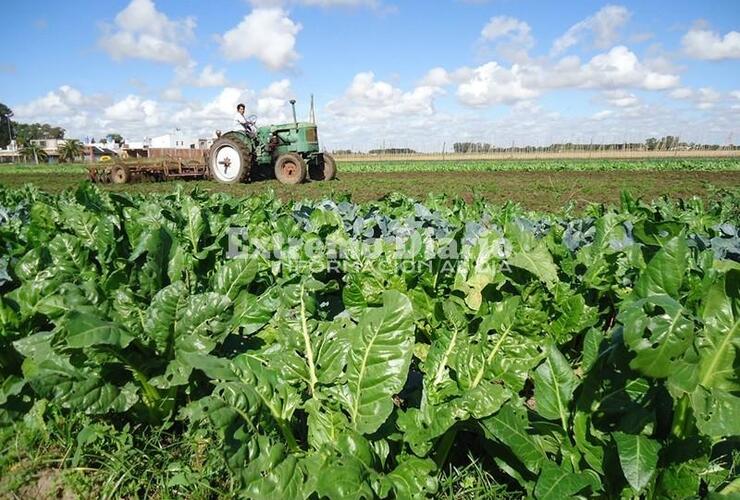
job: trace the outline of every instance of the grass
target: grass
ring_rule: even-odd
[[[17,421],[10,426],[0,428],[0,498],[233,498],[237,493],[233,489],[220,448],[213,442],[218,438],[201,429],[185,433],[173,422],[160,427],[132,427],[112,421],[92,421],[88,416],[65,413],[49,409],[43,403],[38,405],[32,417]],[[444,468],[438,475],[438,490],[435,498],[450,500],[519,498],[521,494],[512,492],[508,485],[497,482],[490,468],[496,466],[475,457],[469,452]]]
[[[192,431],[185,434],[172,423],[158,428],[132,428],[112,422],[93,422],[86,416],[52,412],[41,409],[35,419],[22,420],[0,430],[0,498],[139,498],[162,497],[226,498],[233,496],[225,463],[214,441],[218,438],[203,431]]]

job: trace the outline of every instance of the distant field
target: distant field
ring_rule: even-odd
[[[528,159],[482,159],[464,155],[451,155],[443,160],[440,155],[398,156],[382,159],[376,156],[362,155],[337,156],[340,172],[450,172],[548,171],[726,171],[740,171],[740,156],[730,157],[699,158],[663,157],[635,159],[591,158],[578,158]],[[50,174],[70,173],[81,174],[87,171],[86,165],[79,164],[37,165],[0,165],[0,183],[4,176],[13,175]]]
[[[740,190],[740,161],[727,159],[693,159],[687,160],[632,162],[604,160],[585,161],[429,162],[385,162],[381,163],[353,162],[340,162],[338,179],[331,182],[311,182],[296,186],[286,186],[272,180],[236,185],[225,185],[210,181],[191,181],[185,186],[240,195],[254,194],[272,190],[282,199],[331,198],[349,196],[356,201],[376,200],[391,192],[399,192],[421,199],[432,193],[471,198],[476,194],[496,203],[512,201],[531,209],[557,210],[567,204],[583,206],[590,202],[616,203],[622,190],[650,201],[665,195],[676,198],[707,197],[716,189]],[[10,187],[31,183],[44,190],[55,192],[74,187],[86,179],[86,169],[80,165],[60,165],[56,166],[0,166],[0,185]],[[140,192],[167,192],[175,189],[175,182],[102,185],[106,190]]]
[[[588,151],[571,150],[556,152],[520,151],[516,152],[464,153],[422,153],[400,154],[364,154],[334,155],[340,161],[428,161],[445,160],[460,161],[483,160],[532,160],[615,159],[620,160],[643,159],[701,158],[740,158],[740,150],[700,150],[678,151],[647,151],[643,150],[609,151]]]
[[[557,171],[592,171],[596,172],[609,171],[740,171],[740,157],[733,158],[666,158],[617,160],[617,159],[511,159],[488,160],[478,159],[414,160],[410,159],[402,160],[398,159],[381,161],[371,160],[339,159],[340,170],[346,172],[491,172],[518,171],[542,172]]]

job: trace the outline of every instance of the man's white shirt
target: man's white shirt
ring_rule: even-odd
[[[247,126],[246,128],[247,121],[244,115],[238,112],[237,112],[235,116],[235,120],[236,126],[238,130],[242,131],[246,130]]]

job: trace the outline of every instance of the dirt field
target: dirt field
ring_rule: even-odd
[[[432,193],[462,196],[470,200],[475,192],[493,202],[501,203],[511,200],[532,209],[556,210],[571,202],[581,206],[591,202],[618,202],[621,189],[646,199],[654,199],[665,195],[676,197],[706,196],[715,188],[740,189],[740,171],[699,172],[660,172],[638,171],[580,172],[563,171],[559,172],[408,172],[386,173],[341,173],[336,181],[308,183],[296,186],[286,186],[272,180],[239,185],[223,185],[210,181],[198,181],[186,183],[187,187],[226,192],[238,195],[263,192],[271,188],[283,199],[320,198],[348,194],[356,201],[377,199],[391,192],[401,192],[420,198]],[[85,179],[85,175],[79,172],[58,174],[42,173],[4,173],[0,172],[0,184],[9,187],[32,183],[45,190],[56,191],[74,187]],[[117,191],[148,192],[167,192],[175,188],[176,182],[144,183],[126,185],[103,185],[105,189]]]

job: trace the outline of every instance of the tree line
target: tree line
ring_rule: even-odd
[[[715,144],[703,144],[681,141],[680,137],[668,135],[660,138],[651,137],[640,143],[567,143],[556,143],[545,146],[522,146],[500,147],[489,143],[463,142],[457,142],[453,144],[453,152],[458,153],[526,152],[590,151],[637,151],[641,150],[654,151],[685,150],[700,149],[705,150],[734,149],[740,149],[740,146],[731,145],[727,146],[722,146]]]
[[[45,123],[23,123],[12,120],[14,113],[7,105],[0,103],[0,148],[7,148],[11,141],[15,140],[20,149],[20,153],[26,161],[32,160],[37,163],[47,160],[49,154],[37,144],[31,142],[35,140],[58,139],[65,139],[66,129]],[[59,161],[73,161],[81,156],[83,151],[83,144],[78,139],[68,139],[59,149]],[[119,144],[125,143],[123,137],[117,133],[111,133],[99,142],[105,144],[109,142]]]

